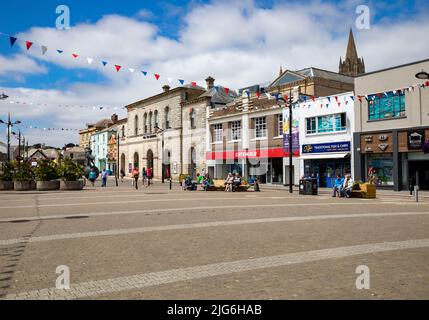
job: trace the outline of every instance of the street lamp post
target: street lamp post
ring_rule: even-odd
[[[10,117],[10,112],[8,115],[8,121],[6,122],[0,119],[0,123],[5,124],[7,127],[7,149],[8,147],[7,154],[7,161],[10,161],[10,137],[11,129],[13,126],[21,123],[21,121],[19,121],[11,122]],[[2,96],[4,95],[3,93]],[[4,99],[6,99],[5,97]]]
[[[293,104],[291,93],[287,102],[285,98],[279,97],[278,100],[281,100],[289,106],[289,138],[288,136],[289,142],[289,193],[293,193],[293,173],[292,169],[293,165],[293,150],[292,125],[293,123],[292,118],[293,114],[292,109],[292,102]]]
[[[164,132],[165,130],[160,128],[157,126],[155,126],[154,129],[156,129],[158,134],[161,133],[161,144],[162,162],[162,168],[161,173],[162,179],[162,183],[165,183],[165,175],[164,158]]]

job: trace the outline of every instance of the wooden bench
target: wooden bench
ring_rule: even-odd
[[[358,189],[355,189],[351,191],[351,197],[354,198],[355,198],[376,199],[376,186],[372,184],[364,183],[365,184],[360,184],[358,185]]]
[[[208,191],[225,191],[226,186],[225,185],[225,180],[221,179],[213,179],[212,182],[211,186],[208,189]],[[236,189],[236,192],[243,192],[247,191],[248,188],[247,181],[243,181],[241,185]]]

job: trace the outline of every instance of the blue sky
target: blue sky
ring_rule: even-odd
[[[17,105],[0,103],[0,117],[4,118],[7,112],[11,111],[28,125],[79,128],[90,122],[110,115],[111,111],[105,110],[79,109],[79,112],[63,111],[57,104],[120,107],[159,92],[167,77],[202,82],[209,75],[214,76],[218,84],[234,88],[272,80],[280,67],[294,69],[314,66],[336,71],[340,55],[344,57],[349,27],[353,26],[359,54],[364,57],[369,71],[429,57],[428,44],[421,40],[429,33],[427,0],[404,1],[313,0],[304,5],[302,1],[219,0],[207,1],[135,1],[125,0],[83,1],[44,1],[19,1],[3,3],[0,13],[0,32],[16,35],[25,40],[30,40],[49,47],[48,55],[42,57],[36,46],[27,51],[22,43],[11,48],[7,37],[0,37],[0,91],[7,93],[12,99],[38,103],[47,103],[50,107],[39,110],[29,110]],[[78,137],[69,133],[54,136],[26,130],[33,141],[60,145],[70,141],[77,142]],[[371,30],[357,30],[354,26],[356,17],[355,10],[359,4],[367,4],[371,14]],[[71,12],[71,30],[55,30],[56,7],[60,4],[68,5]],[[117,73],[111,69],[114,63],[163,75],[159,81],[123,71]],[[110,69],[102,68],[97,61],[108,59]],[[54,49],[63,49],[68,53],[64,57],[54,53]],[[70,52],[80,53],[78,61],[71,59]],[[89,56],[97,62],[90,66],[84,60]]]

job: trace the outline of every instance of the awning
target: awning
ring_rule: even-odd
[[[337,153],[333,154],[316,154],[302,155],[298,158],[301,160],[308,160],[327,159],[339,159],[344,158],[349,155],[351,154],[349,153]]]

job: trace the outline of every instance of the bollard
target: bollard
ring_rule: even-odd
[[[172,178],[170,178],[170,182],[169,187],[171,191],[172,189]]]
[[[415,201],[418,202],[419,202],[418,194],[419,188],[418,186],[414,186],[414,191]]]

